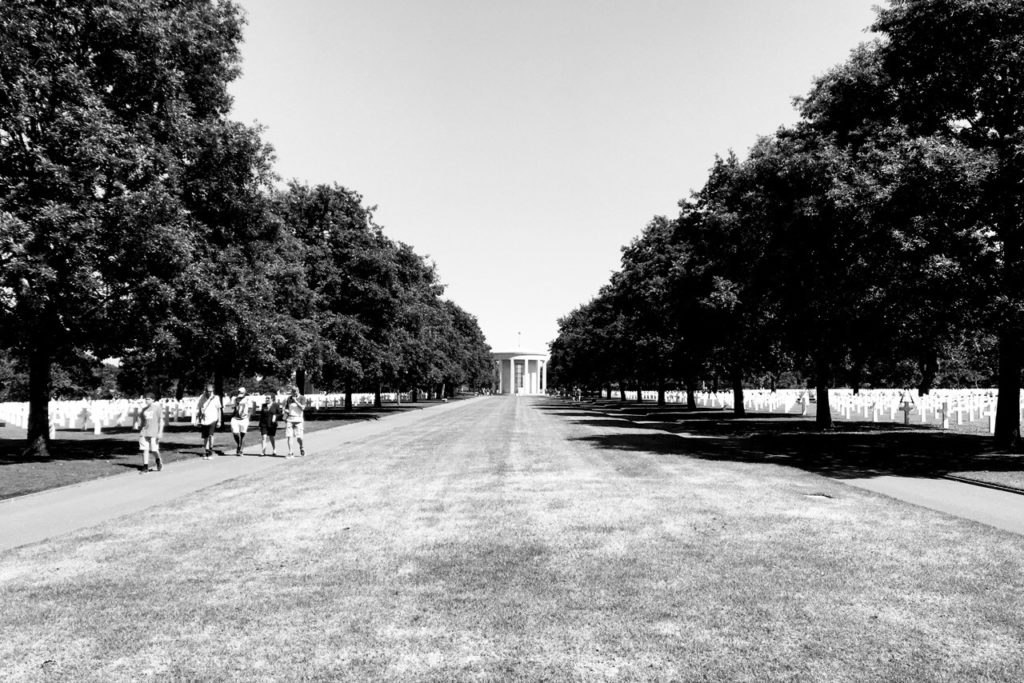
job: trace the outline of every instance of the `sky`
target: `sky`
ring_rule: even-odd
[[[232,119],[264,127],[263,137],[276,151],[276,170],[283,180],[340,185],[360,193],[389,237],[408,244],[435,263],[447,297],[475,316],[494,351],[545,351],[558,332],[557,319],[593,298],[620,264],[621,250],[657,215],[678,216],[678,203],[703,186],[716,155],[745,154],[757,138],[798,120],[791,99],[808,91],[814,78],[845,60],[856,44],[868,40],[877,0],[289,0],[236,0],[247,15],[241,77],[230,87],[235,100]]]

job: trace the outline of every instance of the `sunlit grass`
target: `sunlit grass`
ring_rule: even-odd
[[[856,490],[805,472],[778,466],[698,460],[629,444],[630,428],[589,427],[505,401],[448,413],[443,421],[392,434],[227,484],[95,529],[0,556],[0,667],[12,680],[138,680],[142,679],[259,680],[1020,680],[1024,672],[1024,541],[1019,537]],[[614,450],[578,439],[616,433]]]

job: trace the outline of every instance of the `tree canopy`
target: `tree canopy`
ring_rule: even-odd
[[[597,362],[610,348],[646,369],[625,372],[646,383],[686,387],[691,394],[696,385],[717,389],[720,378],[731,383],[740,412],[743,386],[806,382],[818,388],[819,426],[829,428],[828,386],[917,386],[921,390],[968,381],[999,382],[998,443],[1010,447],[1018,440],[1024,298],[1024,163],[1024,91],[1024,6],[1010,0],[893,0],[872,27],[880,37],[853,50],[848,60],[815,80],[806,96],[795,99],[801,121],[762,137],[742,160],[732,153],[716,160],[703,187],[681,202],[678,217],[657,219],[623,250],[622,266],[592,302],[563,318],[552,351],[553,381],[595,387],[610,381],[598,369],[619,366],[625,361]],[[997,344],[999,361],[995,368],[991,351]]]
[[[29,448],[45,456],[54,372],[116,356],[132,389],[183,390],[209,381],[254,374],[311,376],[322,386],[362,387],[430,380],[490,384],[480,360],[489,352],[473,318],[445,300],[433,267],[409,247],[389,241],[358,194],[337,186],[274,188],[273,154],[257,128],[231,121],[228,85],[240,72],[239,47],[244,23],[239,6],[228,0],[99,0],[77,4],[50,0],[8,0],[0,17],[0,351],[12,379],[6,389],[23,387],[30,402]],[[430,329],[430,359],[412,343]]]

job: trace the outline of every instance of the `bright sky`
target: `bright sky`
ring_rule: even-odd
[[[845,60],[851,48],[865,40],[879,0],[290,0],[238,0],[248,14],[242,78],[233,85],[236,119],[265,126],[264,138],[276,149],[279,175],[311,184],[336,183],[361,193],[390,237],[407,243],[436,263],[448,297],[475,316],[494,350],[544,350],[557,333],[557,319],[591,299],[619,266],[620,250],[656,215],[677,216],[677,202],[702,186],[716,154],[745,153],[757,137],[796,120],[791,97],[808,92],[812,78]]]

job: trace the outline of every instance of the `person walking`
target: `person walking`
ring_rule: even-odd
[[[262,447],[262,455],[267,456],[267,446],[269,441],[271,449],[271,454],[276,457],[276,433],[279,421],[283,416],[283,410],[281,405],[277,401],[275,396],[266,395],[259,414],[259,427],[261,435]]]
[[[149,456],[151,450],[155,458],[156,471],[162,471],[162,462],[159,451],[159,442],[162,437],[164,426],[163,406],[155,402],[155,396],[151,392],[144,395],[144,405],[136,417],[135,428],[140,431],[139,440],[139,447],[142,457],[142,465],[139,473],[146,473],[151,471],[149,464]]]
[[[214,393],[214,388],[212,384],[208,384],[203,395],[201,395],[197,403],[194,423],[199,426],[203,443],[204,452],[202,456],[203,460],[209,460],[213,453],[214,444],[213,437],[216,430],[220,428],[222,421],[223,404],[220,396]]]
[[[250,425],[250,419],[253,412],[253,401],[247,396],[245,387],[239,387],[235,396],[232,400],[232,416],[230,422],[231,431],[236,444],[236,456],[242,457],[243,453],[245,436]]]
[[[305,455],[303,442],[304,430],[304,413],[307,403],[306,397],[301,395],[297,386],[293,386],[289,396],[286,400],[284,409],[286,422],[286,436],[288,451],[288,458],[294,458],[293,439],[298,443],[300,457]]]

